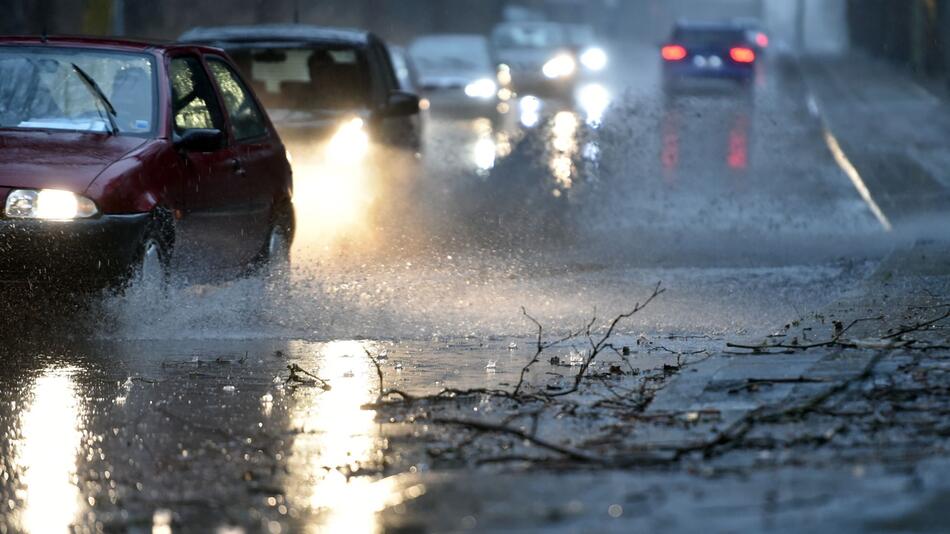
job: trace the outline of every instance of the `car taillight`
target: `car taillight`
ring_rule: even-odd
[[[757,46],[763,49],[768,48],[770,41],[768,35],[762,32],[757,32],[755,39]]]
[[[678,45],[670,45],[662,47],[661,54],[664,60],[669,61],[680,61],[686,58],[687,54],[687,51],[685,47]]]
[[[730,58],[737,63],[753,63],[756,58],[756,54],[752,49],[745,47],[735,47],[730,50]]]

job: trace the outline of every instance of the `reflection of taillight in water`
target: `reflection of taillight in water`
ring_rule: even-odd
[[[733,47],[730,51],[730,56],[733,61],[737,63],[747,64],[754,63],[756,59],[756,54],[751,48],[745,47]]]
[[[688,54],[687,49],[680,45],[666,45],[661,50],[661,55],[664,60],[669,61],[680,61],[686,58]]]
[[[674,112],[670,112],[664,116],[661,129],[662,133],[661,163],[665,171],[670,172],[677,170],[679,162],[679,149],[678,114]]]
[[[743,114],[737,117],[729,135],[729,144],[727,158],[727,163],[730,168],[736,170],[745,170],[748,166],[748,160],[749,140],[748,135],[749,121],[747,116]]]

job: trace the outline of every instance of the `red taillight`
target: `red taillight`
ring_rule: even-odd
[[[678,45],[670,45],[662,47],[661,54],[664,60],[669,61],[680,61],[686,58],[687,54],[687,51],[685,47]]]
[[[757,46],[763,49],[768,48],[770,41],[768,35],[762,32],[757,32],[755,39]]]
[[[735,47],[730,50],[730,58],[737,63],[753,63],[756,59],[756,54],[752,49],[745,47]]]

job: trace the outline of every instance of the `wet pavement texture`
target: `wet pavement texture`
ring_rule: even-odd
[[[752,95],[720,87],[674,96],[660,94],[654,73],[626,84],[601,122],[553,106],[537,128],[486,132],[484,124],[431,123],[423,178],[393,189],[362,182],[375,196],[327,187],[300,170],[298,208],[310,193],[352,200],[352,206],[303,216],[290,284],[250,279],[212,286],[174,287],[166,303],[144,305],[133,294],[62,311],[63,302],[37,313],[6,302],[0,377],[0,532],[118,531],[203,532],[697,531],[934,531],[947,524],[950,361],[950,255],[940,211],[946,188],[934,172],[947,149],[915,143],[885,165],[856,148],[888,143],[874,132],[840,128],[841,116],[867,114],[866,97],[835,81],[836,66],[771,57]],[[914,92],[871,67],[859,72],[884,95]],[[871,192],[867,201],[832,147],[843,148]],[[905,107],[945,118],[943,103],[908,97]],[[656,298],[610,330],[613,319],[647,301],[659,286]],[[910,167],[921,171],[897,186]]]

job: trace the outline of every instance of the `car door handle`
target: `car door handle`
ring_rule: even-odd
[[[246,171],[241,161],[237,159],[232,159],[231,162],[233,172],[237,175],[242,177],[246,175]]]

